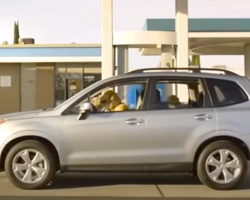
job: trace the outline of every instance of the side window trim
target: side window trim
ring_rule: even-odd
[[[87,94],[86,94],[82,96],[73,103],[67,108],[63,111],[61,115],[67,115],[71,114],[70,112],[73,108],[75,106],[78,104],[90,95],[102,89],[111,85],[118,84],[125,84],[129,82],[136,81],[141,81],[146,83],[146,92],[144,96],[146,97],[148,88],[150,85],[150,78],[146,77],[138,77],[134,78],[128,77],[126,77],[119,80],[112,80],[101,85],[95,88]],[[145,110],[148,106],[148,98],[145,98],[145,102],[143,102],[143,105],[142,110]]]
[[[159,79],[160,80],[164,79],[169,80],[173,79],[175,80],[179,79],[181,80],[185,79],[192,80],[197,80],[197,79],[201,81],[202,89],[203,87],[205,98],[204,97],[205,104],[204,102],[204,107],[198,108],[194,108],[196,109],[209,108],[213,107],[212,102],[207,85],[204,79],[205,78],[199,77],[195,77],[177,76],[171,76],[173,77],[167,76],[160,76],[156,77],[153,77],[151,81],[151,85],[150,92],[149,97],[150,95],[150,101],[147,103],[149,103],[148,110],[157,110],[159,109],[154,109],[154,104],[155,94],[153,91],[156,87],[156,85]],[[183,110],[186,109],[191,109],[189,108],[182,108]],[[165,109],[163,110],[167,110],[169,109]],[[179,110],[181,109],[177,109],[175,110]]]
[[[205,96],[205,106],[203,107],[208,108],[209,108],[213,107],[213,103],[210,92],[209,91],[207,84],[205,80],[205,78],[200,78],[201,82],[202,82],[202,86],[204,90]]]

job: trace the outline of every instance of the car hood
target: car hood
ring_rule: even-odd
[[[2,115],[0,115],[0,119],[14,120],[21,119],[30,118],[34,117],[39,113],[45,110],[33,110],[35,111],[31,111],[21,112],[13,113]]]

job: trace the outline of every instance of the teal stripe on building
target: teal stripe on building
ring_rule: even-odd
[[[250,19],[221,19],[217,19],[213,18],[215,19],[189,19],[189,32],[250,32]],[[147,19],[145,25],[144,24],[143,30],[152,31],[175,31],[175,19]]]
[[[0,57],[97,57],[101,56],[101,47],[17,47],[9,47],[7,48],[0,48]]]

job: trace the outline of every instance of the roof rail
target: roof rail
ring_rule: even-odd
[[[235,75],[239,76],[239,75],[233,72],[226,70],[222,69],[206,68],[146,68],[142,69],[139,69],[131,71],[125,74],[134,74],[141,73],[149,71],[149,72],[152,71],[172,71],[172,70],[176,71],[185,70],[190,71],[194,73],[202,73],[201,71],[205,70],[206,71],[219,71],[224,72],[225,75]]]

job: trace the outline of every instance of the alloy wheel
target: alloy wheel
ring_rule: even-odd
[[[15,176],[18,180],[24,183],[31,184],[37,183],[37,182],[41,181],[48,170],[48,163],[44,155],[40,152],[34,149],[24,149],[16,154],[13,160],[12,165],[12,169]]]
[[[225,184],[229,183],[233,181],[239,176],[242,169],[242,164],[241,164],[239,159],[234,152],[231,151],[226,149],[220,149],[213,152],[207,157],[205,165],[207,175],[208,175],[210,179],[217,183],[221,184]]]

